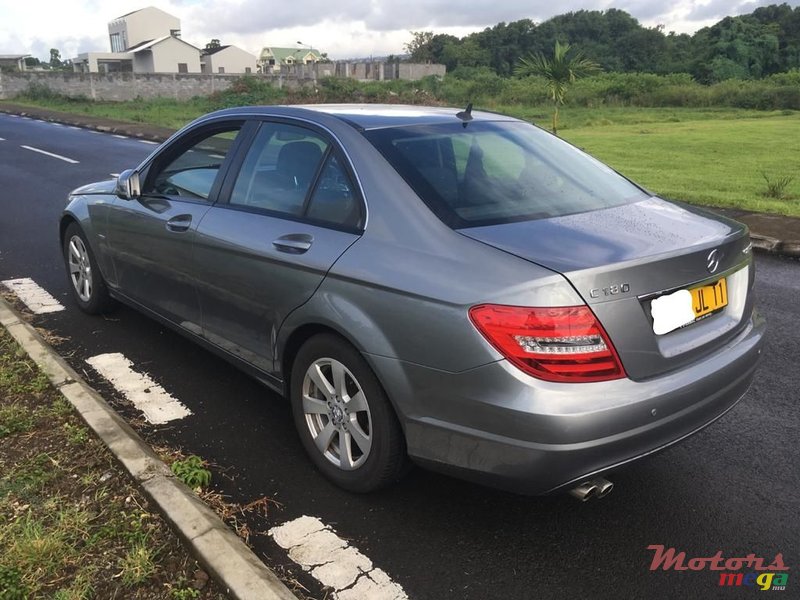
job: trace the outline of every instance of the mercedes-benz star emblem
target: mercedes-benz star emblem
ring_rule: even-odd
[[[707,258],[707,268],[709,272],[713,274],[718,269],[720,260],[720,254],[718,249],[713,249],[709,254]]]

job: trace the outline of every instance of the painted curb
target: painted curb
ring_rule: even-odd
[[[56,116],[39,112],[34,107],[22,109],[0,106],[0,113],[15,115],[35,119],[107,133],[127,136],[132,138],[158,142],[162,142],[168,139],[176,130],[158,126],[152,126],[151,129],[159,131],[145,133],[134,124],[130,124],[119,122],[112,125],[101,125],[89,123],[78,115],[67,114]]]
[[[109,405],[44,340],[32,325],[24,321],[9,303],[0,296],[0,323],[47,376],[53,385],[75,408],[86,423],[106,445],[176,532],[188,549],[231,597],[240,600],[297,600],[295,595],[258,558],[224,522],[187,487],[179,481],[153,451]]]

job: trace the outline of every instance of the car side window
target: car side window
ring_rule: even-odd
[[[142,191],[143,195],[152,194],[183,197],[193,200],[207,201],[222,164],[230,150],[241,128],[241,123],[215,129],[200,135],[199,139],[195,138],[189,147],[182,150],[175,156],[162,165],[156,164],[149,174]]]
[[[307,209],[306,216],[310,219],[348,228],[357,228],[361,226],[361,214],[359,201],[350,178],[340,164],[335,154],[330,153],[323,168]]]
[[[230,205],[272,211],[296,217],[303,217],[307,197],[329,145],[327,141],[313,131],[283,123],[264,123],[260,128],[245,158],[231,194]]]

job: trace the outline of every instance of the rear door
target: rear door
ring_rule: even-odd
[[[199,299],[203,316],[203,334],[209,341],[266,372],[273,373],[274,345],[278,329],[287,315],[311,297],[335,261],[360,236],[365,214],[362,199],[340,151],[329,137],[320,131],[286,121],[263,121],[247,152],[225,182],[220,202],[208,211],[197,230],[194,255]]]
[[[142,189],[139,198],[128,200],[116,198],[108,216],[106,234],[115,272],[118,289],[126,296],[166,318],[196,333],[200,333],[200,314],[193,278],[193,244],[198,225],[215,200],[228,162],[243,125],[243,121],[227,121],[203,127],[175,141],[154,159],[143,174]]]

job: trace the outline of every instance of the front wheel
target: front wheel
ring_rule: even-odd
[[[72,296],[80,308],[88,314],[97,314],[105,312],[111,308],[113,303],[99,269],[95,258],[84,233],[78,225],[73,222],[67,227],[64,237],[63,253]]]
[[[312,460],[325,476],[344,489],[356,492],[374,491],[399,479],[406,466],[405,442],[403,434],[390,402],[372,370],[357,350],[343,340],[333,335],[322,334],[308,340],[298,353],[292,369],[291,398],[294,420],[303,444]]]

